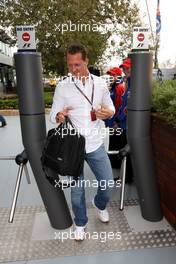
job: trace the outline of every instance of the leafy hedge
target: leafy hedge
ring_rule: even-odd
[[[44,94],[45,106],[46,108],[50,108],[52,104],[53,98],[53,96],[54,92],[45,92]]]
[[[17,95],[16,97],[13,96],[12,98],[8,98],[0,99],[0,109],[18,109],[18,99]],[[47,108],[51,107],[52,104],[53,92],[45,92],[44,95],[45,107]]]
[[[172,80],[168,81],[164,81],[162,82],[154,81],[153,83],[152,110],[153,112],[157,112],[161,115],[168,121],[172,123],[174,125],[176,125],[176,80]],[[0,99],[0,109],[18,109],[18,100],[17,96],[15,97],[3,99]],[[45,107],[47,108],[51,107],[54,90],[49,87],[48,86],[44,93]]]
[[[152,109],[153,111],[158,113],[161,115],[168,121],[174,125],[176,125],[176,80],[170,80],[161,82],[154,81],[153,84],[153,88],[152,105]]]
[[[18,99],[16,98],[12,98],[14,99],[0,99],[0,109],[18,109]]]

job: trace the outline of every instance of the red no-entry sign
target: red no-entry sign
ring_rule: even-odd
[[[36,50],[35,32],[35,27],[32,25],[21,25],[23,26],[18,26],[16,27],[17,31],[17,36],[18,50]]]
[[[137,37],[138,41],[142,42],[142,40],[143,42],[145,37],[143,33],[139,33]]]
[[[28,42],[30,39],[30,34],[28,32],[24,32],[22,35],[22,37],[23,41]]]
[[[149,50],[149,30],[148,28],[140,27],[137,27],[133,28],[133,49],[136,50]]]

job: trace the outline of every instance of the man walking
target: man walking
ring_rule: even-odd
[[[86,152],[85,159],[93,172],[99,184],[97,193],[92,202],[96,210],[98,218],[103,222],[109,222],[109,215],[106,207],[110,197],[111,189],[108,185],[108,181],[113,180],[113,175],[109,159],[105,150],[101,136],[98,132],[101,128],[102,124],[102,120],[110,118],[114,115],[115,111],[105,80],[88,72],[88,59],[85,47],[80,44],[72,44],[67,51],[67,64],[70,76],[59,83],[55,91],[50,117],[51,121],[55,123],[61,123],[65,121],[65,117],[67,114],[75,126],[85,138],[86,142]],[[84,175],[79,175],[79,178],[75,186],[71,187],[71,199],[74,216],[75,226],[75,240],[84,240],[85,229],[88,219],[86,209],[84,182]],[[106,188],[102,188],[101,181],[106,182]]]

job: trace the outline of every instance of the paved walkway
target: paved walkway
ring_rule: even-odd
[[[61,263],[72,264],[84,261],[85,264],[91,263],[104,264],[108,262],[114,264],[124,263],[126,264],[137,263],[170,264],[175,264],[176,254],[175,246],[173,247],[162,247],[160,248],[155,248],[135,250],[116,251],[114,247],[113,252],[108,252],[108,249],[98,253],[89,253],[80,254],[79,256],[55,257],[58,255],[56,254],[44,260],[29,259],[29,258],[24,261],[8,262],[11,263],[41,263],[50,264]],[[7,224],[6,212],[10,206],[18,169],[18,167],[14,161],[0,161],[0,182],[1,180],[0,189],[0,213],[4,213],[4,218],[0,219],[4,221],[4,225],[1,220],[0,234],[5,234],[3,229],[7,228],[7,234],[11,228],[12,232],[11,234],[14,238],[14,230],[19,230],[21,229],[14,229],[12,224]],[[15,156],[23,150],[21,138],[20,123],[19,116],[6,116],[7,126],[0,129],[0,156]],[[25,208],[41,208],[43,204],[36,185],[35,180],[31,171],[29,164],[28,167],[31,179],[31,183],[29,186],[24,175],[22,179],[18,202],[17,206],[19,210],[19,214],[16,214],[16,221],[22,209],[29,210]],[[126,219],[124,217],[128,220],[128,225],[134,225],[134,228],[144,228],[144,223],[140,221],[142,217],[140,217],[135,221],[132,216],[124,215],[122,219]],[[136,189],[134,185],[126,186],[126,199],[130,201],[131,200],[137,199]],[[45,218],[41,215],[37,218],[28,217],[33,221],[32,227],[34,238],[37,233],[37,219],[41,219],[40,225],[42,224]],[[95,192],[93,188],[86,191],[86,196],[87,202],[89,204]],[[6,244],[4,239],[0,237],[0,244],[1,248],[7,247],[10,257],[10,249],[8,246],[13,245],[12,241]],[[85,174],[91,179],[93,179],[93,175],[87,165],[85,168]],[[115,190],[112,197],[113,201],[119,201],[119,192]],[[69,189],[64,192],[69,205],[70,203],[70,192]],[[48,120],[48,115],[46,115],[47,127],[49,129],[53,126]],[[14,240],[14,246],[20,238],[20,231],[17,231],[17,240]],[[41,247],[39,250],[43,251],[45,242],[39,241]],[[51,250],[52,245],[48,242],[49,247],[44,250]],[[3,255],[3,252],[0,252],[0,259]],[[91,212],[91,219],[95,219],[94,218]],[[133,211],[133,216],[137,214]],[[90,249],[93,247],[90,243]],[[112,227],[116,227],[113,223]],[[15,228],[19,228],[17,224]],[[159,234],[158,230],[155,234]],[[116,170],[114,174],[118,173]],[[43,240],[45,234],[43,234]],[[36,255],[37,254],[37,247],[36,250]],[[25,236],[25,231],[23,235]],[[80,245],[79,248],[83,246]],[[0,261],[1,263],[5,262]]]

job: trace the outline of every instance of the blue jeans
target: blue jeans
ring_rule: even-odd
[[[113,177],[112,170],[110,162],[108,156],[104,147],[104,145],[101,145],[97,150],[90,153],[87,153],[85,159],[89,166],[93,172],[96,178],[97,182],[96,182],[98,186],[97,193],[94,199],[95,204],[100,210],[104,210],[110,198],[111,193],[111,189],[107,182],[108,182],[110,179],[112,183]],[[85,226],[88,221],[87,213],[86,212],[85,189],[84,175],[80,175],[79,179],[76,184],[72,187],[71,188],[71,199],[73,212],[75,217],[74,220],[76,225],[79,226]]]

